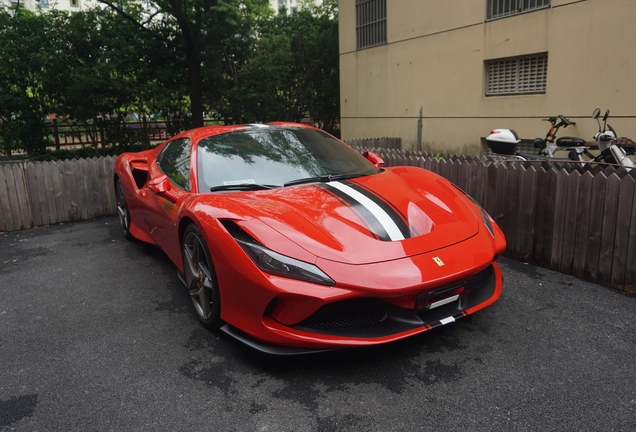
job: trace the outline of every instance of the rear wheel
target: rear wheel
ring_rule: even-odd
[[[122,185],[120,180],[118,179],[116,183],[116,192],[117,210],[119,218],[121,231],[124,237],[129,240],[133,240],[134,238],[130,232],[130,213],[127,204]]]
[[[220,317],[220,298],[216,276],[210,253],[202,234],[196,225],[192,224],[186,228],[183,238],[182,245],[184,272],[187,287],[199,320],[207,327],[211,329],[218,329],[223,323]]]

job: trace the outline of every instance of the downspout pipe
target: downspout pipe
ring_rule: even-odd
[[[422,137],[422,129],[423,123],[422,119],[423,119],[422,115],[423,111],[421,106],[420,110],[419,117],[417,125],[418,125],[417,136],[417,151],[421,153]]]

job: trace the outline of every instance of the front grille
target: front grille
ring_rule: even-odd
[[[465,280],[435,290],[432,292],[464,288],[456,301],[431,309],[427,309],[419,312],[413,308],[403,308],[378,299],[368,298],[351,299],[330,303],[323,306],[301,322],[292,327],[296,329],[316,333],[355,338],[374,338],[392,335],[428,325],[432,328],[439,325],[441,320],[451,317],[457,318],[463,316],[463,312],[491,298],[495,292],[496,284],[493,265]]]
[[[339,302],[331,303],[323,306],[306,319],[299,323],[296,327],[324,331],[334,331],[359,328],[381,323],[388,318],[388,312],[385,305],[382,301],[373,299],[352,299]]]
[[[465,281],[466,288],[471,290],[477,288],[489,280],[493,272],[493,266],[491,265],[479,273],[471,278]]]

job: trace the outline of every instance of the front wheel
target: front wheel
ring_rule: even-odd
[[[184,272],[187,287],[197,315],[202,324],[210,329],[218,329],[223,323],[220,317],[220,296],[215,272],[210,253],[202,234],[196,225],[192,224],[187,227],[183,236],[182,249]]]

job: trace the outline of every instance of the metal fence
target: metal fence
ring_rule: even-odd
[[[104,145],[109,142],[109,131],[102,126],[96,124],[90,125],[78,125],[70,123],[60,122],[56,119],[53,119],[49,127],[50,138],[56,150],[60,150],[60,148],[70,148],[87,145],[95,146]],[[171,131],[165,122],[155,122],[142,119],[141,121],[129,122],[118,124],[117,127],[123,128],[129,133],[151,142],[160,142],[165,140],[176,134],[176,131]]]
[[[374,150],[385,160],[385,166],[418,166],[435,172],[455,183],[481,203],[503,229],[508,242],[506,256],[559,271],[566,274],[636,293],[636,169],[629,173],[623,169],[601,166],[515,162],[496,163],[486,158],[456,157],[440,158],[432,155],[382,148],[357,147],[358,151]],[[0,231],[10,231],[70,221],[87,220],[116,214],[115,196],[113,188],[112,171],[115,159],[111,157],[51,162],[25,162],[0,165]]]

